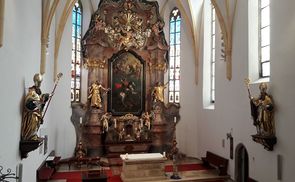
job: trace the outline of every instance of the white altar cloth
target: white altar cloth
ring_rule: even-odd
[[[120,155],[121,159],[124,160],[137,160],[135,161],[144,160],[157,160],[162,159],[165,157],[160,153],[146,153],[142,154],[126,154]]]
[[[166,180],[165,171],[165,161],[167,161],[166,157],[159,153],[147,153],[143,154],[128,154],[120,155],[120,156],[123,161],[123,165],[122,169],[121,178],[123,182],[134,182],[155,181],[161,181]]]

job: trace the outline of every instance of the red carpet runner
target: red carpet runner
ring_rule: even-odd
[[[82,180],[82,173],[84,173],[80,171],[77,171],[73,172],[57,172],[53,175],[52,179],[66,179],[67,181],[68,182],[81,182]],[[183,165],[179,165],[178,168],[179,171],[185,171],[200,170],[204,170],[209,169],[200,164],[187,164]],[[122,182],[119,175],[113,175],[111,170],[106,170],[104,171],[108,177],[108,182]],[[173,166],[171,165],[165,167],[165,171],[168,172],[172,172],[173,170]],[[216,180],[214,181],[210,181],[213,182],[223,182],[223,180]]]

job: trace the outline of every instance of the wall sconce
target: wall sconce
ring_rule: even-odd
[[[233,141],[232,130],[232,128],[230,133],[226,133],[227,139],[228,140],[229,138],[230,142],[230,159],[233,159]]]

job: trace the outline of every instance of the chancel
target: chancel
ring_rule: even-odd
[[[108,181],[115,182],[162,181],[200,181],[223,182],[233,181],[242,182],[250,181],[271,182],[281,181],[294,182],[294,146],[291,141],[295,136],[293,118],[295,87],[293,83],[295,50],[293,12],[291,7],[295,7],[295,1],[255,0],[242,1],[234,0],[46,0],[39,1],[0,0],[0,64],[2,89],[1,93],[0,160],[0,181],[14,180],[27,182],[48,181],[52,182],[63,181]]]

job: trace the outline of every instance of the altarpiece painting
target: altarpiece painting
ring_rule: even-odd
[[[110,83],[109,87],[111,91],[108,96],[108,110],[114,114],[112,115],[124,115],[130,113],[136,115],[140,115],[144,111],[145,103],[145,68],[143,60],[134,53],[127,51],[122,51],[112,57],[109,66],[109,73]]]

